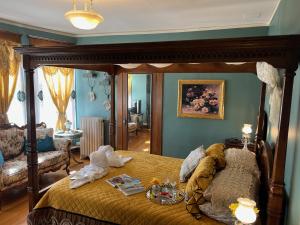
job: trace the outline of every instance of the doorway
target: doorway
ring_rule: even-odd
[[[128,74],[128,128],[128,150],[137,151],[141,151],[150,153],[151,126],[151,75],[147,74]]]
[[[148,152],[152,154],[157,154],[161,155],[162,141],[162,111],[163,103],[162,105],[163,93],[163,73],[147,74],[132,74],[122,73],[117,76],[117,130],[116,128],[117,136],[117,149],[137,151]]]

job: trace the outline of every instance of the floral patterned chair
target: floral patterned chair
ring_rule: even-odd
[[[21,128],[15,125],[7,124],[5,125],[0,125],[0,149],[2,152],[4,160],[4,163],[2,167],[0,167],[0,210],[1,208],[1,201],[3,193],[8,190],[17,186],[26,186],[28,180],[27,169],[27,157],[24,151],[24,144],[26,136],[26,131],[25,127]],[[38,153],[38,169],[39,175],[52,171],[52,172],[56,171],[65,166],[65,170],[69,173],[70,155],[70,150],[71,142],[70,140],[59,138],[61,139],[53,139],[55,149],[53,151],[41,152]],[[49,137],[53,137],[53,128],[43,128],[37,128],[37,139],[44,138],[47,134]]]

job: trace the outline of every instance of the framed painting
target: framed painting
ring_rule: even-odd
[[[178,80],[178,105],[177,116],[180,117],[202,118],[209,119],[224,119],[224,92],[225,80]]]

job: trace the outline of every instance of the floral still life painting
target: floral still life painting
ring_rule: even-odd
[[[180,117],[205,118],[208,119],[224,119],[224,80],[178,80],[178,107],[177,116]]]

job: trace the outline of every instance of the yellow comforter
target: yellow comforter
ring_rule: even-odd
[[[126,197],[119,191],[110,186],[105,180],[124,173],[130,176],[140,178],[144,186],[148,187],[152,178],[155,177],[162,179],[175,175],[178,176],[182,160],[180,159],[159,156],[141,152],[123,151],[118,151],[119,154],[125,156],[132,156],[134,159],[121,168],[111,168],[107,176],[92,183],[87,184],[77,189],[69,189],[69,178],[63,179],[55,184],[43,197],[37,205],[36,208],[50,207],[102,220],[124,225],[177,225],[185,224],[192,225],[209,225],[222,224],[204,216],[199,220],[194,219],[186,210],[184,201],[175,205],[167,206],[163,206],[153,203],[145,198],[145,192]],[[179,188],[183,188],[182,183]]]

